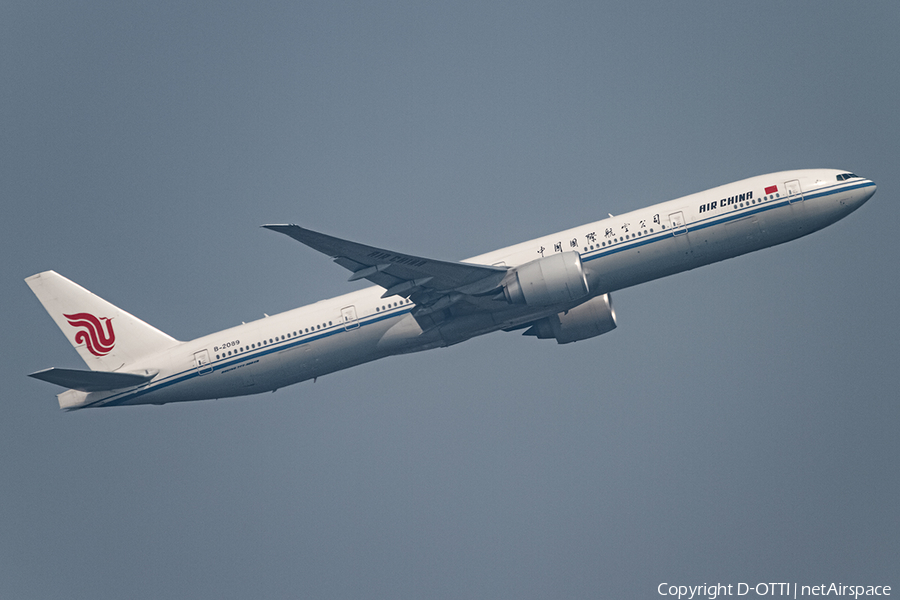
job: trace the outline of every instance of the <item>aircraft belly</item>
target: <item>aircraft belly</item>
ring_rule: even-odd
[[[278,387],[310,379],[384,357],[390,354],[378,347],[378,342],[385,330],[389,328],[393,320],[365,324],[285,351],[281,354],[280,375],[282,379]]]
[[[695,227],[684,234],[674,235],[603,257],[589,263],[598,287],[591,292],[608,293],[730,258],[799,237],[794,222],[788,231],[779,228],[780,218],[773,219],[776,227],[772,227],[773,218],[769,215],[757,214],[705,227]],[[784,207],[784,213],[790,213],[791,207]]]
[[[597,288],[591,288],[592,293],[607,293],[693,268],[692,262],[696,260],[693,255],[690,241],[686,234],[659,239],[644,246],[632,248],[591,261],[590,267],[597,274],[593,277],[597,284]]]

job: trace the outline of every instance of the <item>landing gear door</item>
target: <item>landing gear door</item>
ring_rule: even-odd
[[[804,200],[803,195],[799,180],[785,181],[785,186],[789,199],[789,203],[798,202]]]

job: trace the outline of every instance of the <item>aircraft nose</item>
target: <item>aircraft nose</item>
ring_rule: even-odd
[[[865,188],[866,192],[863,201],[864,202],[872,197],[876,191],[877,187],[873,180],[866,180],[867,187]]]
[[[877,185],[872,181],[864,178],[856,187],[855,185],[853,191],[841,202],[850,208],[851,212],[854,211],[865,203],[874,195]]]

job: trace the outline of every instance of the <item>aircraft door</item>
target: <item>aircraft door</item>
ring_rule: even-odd
[[[194,353],[194,365],[200,375],[209,373],[213,371],[213,369],[210,362],[208,350],[205,349],[198,352]]]
[[[345,330],[351,330],[359,327],[355,306],[351,305],[341,309],[342,320]]]
[[[670,224],[673,230],[673,235],[680,235],[686,233],[685,221],[683,215],[683,213],[679,211],[680,212],[673,213],[669,215]]]
[[[785,181],[785,186],[789,199],[789,203],[792,203],[804,200],[803,196],[802,191],[799,180]]]

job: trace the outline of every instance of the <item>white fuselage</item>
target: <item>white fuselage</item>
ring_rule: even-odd
[[[416,304],[398,295],[383,299],[384,288],[374,286],[185,342],[128,366],[129,371],[158,370],[157,377],[141,387],[111,392],[81,392],[70,390],[60,395],[61,408],[163,403],[239,396],[269,391],[383,357],[453,344],[488,332],[519,327],[540,318],[573,308],[567,305],[538,308],[516,305],[503,309],[451,319],[423,334],[411,313]],[[841,181],[837,178],[844,171],[820,169],[782,172],[751,178],[549,235],[468,259],[467,263],[515,267],[557,252],[577,250],[593,297],[802,237],[837,221],[863,204],[876,190],[873,182],[857,177]],[[765,191],[776,185],[776,194]]]

